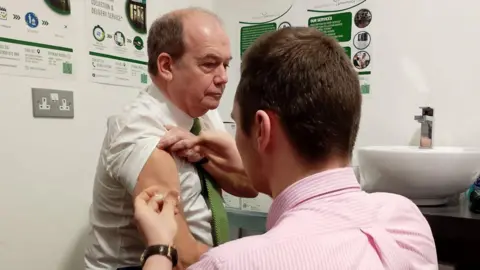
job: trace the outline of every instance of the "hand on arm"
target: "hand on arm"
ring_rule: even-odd
[[[227,132],[211,131],[202,132],[199,136],[195,136],[188,131],[182,129],[177,127],[167,127],[168,131],[166,135],[161,139],[157,147],[165,150],[180,157],[184,158],[188,161],[193,163],[200,160],[205,156],[210,161],[202,166],[211,174],[223,190],[233,195],[241,197],[255,197],[259,194],[253,187],[245,173],[241,159],[234,140]]]
[[[177,232],[177,224],[175,220],[175,216],[178,212],[177,206],[178,202],[178,193],[172,191],[163,196],[164,189],[158,186],[153,186],[140,193],[135,199],[134,203],[135,213],[134,215],[140,231],[142,231],[148,246],[159,245],[163,245],[172,246],[174,237]],[[172,269],[172,259],[162,255],[152,255],[146,259],[143,269],[149,270],[158,269]]]
[[[150,187],[155,186],[160,190],[167,192],[173,191],[180,194],[180,188],[177,168],[172,156],[163,150],[155,149],[147,161],[139,175],[137,183],[134,190],[133,197],[137,196]],[[205,245],[196,241],[190,232],[182,211],[183,208],[179,204],[180,213],[175,216],[176,223],[178,227],[178,231],[174,239],[174,244],[178,252],[179,260],[179,265],[186,267],[196,262],[198,259],[208,247]],[[161,229],[162,224],[158,223],[159,229]]]
[[[244,171],[243,164],[234,140],[227,132],[219,132],[207,131],[202,133],[201,133],[196,144],[196,147],[201,154],[208,158],[209,162],[205,163],[203,166],[214,178],[219,183],[223,190],[235,196],[251,198],[251,197],[255,197],[259,194],[253,187]]]

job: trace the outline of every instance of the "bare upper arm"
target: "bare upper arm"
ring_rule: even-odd
[[[154,185],[163,187],[166,190],[177,190],[180,194],[180,187],[177,167],[175,162],[172,156],[168,153],[162,150],[154,149],[153,151],[147,160],[138,177],[138,180],[135,186],[133,194],[134,197],[144,190],[144,189]]]
[[[134,197],[141,193],[144,189],[154,185],[162,187],[166,190],[177,190],[180,194],[180,186],[176,164],[172,156],[163,150],[155,149],[147,160],[139,175],[133,194]],[[208,250],[208,246],[197,242],[191,234],[183,212],[183,206],[179,207],[180,213],[175,217],[178,225],[178,232],[174,240],[180,255],[179,254],[179,259],[182,265],[186,267],[198,261],[199,257]]]

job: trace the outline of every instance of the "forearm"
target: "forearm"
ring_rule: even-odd
[[[209,161],[202,166],[215,180],[220,187],[227,192],[235,196],[249,198],[253,198],[257,196],[258,192],[254,189],[252,184],[249,180],[243,169],[235,171],[228,171],[218,166],[213,162]]]
[[[145,264],[142,269],[147,270],[171,270],[172,268],[172,263],[167,257],[159,255],[152,255],[154,256],[150,256],[146,261]]]
[[[176,220],[177,218],[178,229],[177,234],[174,240],[175,246],[177,250],[179,258],[179,265],[181,265],[180,269],[186,269],[191,265],[197,262],[204,253],[207,252],[210,247],[207,245],[197,241],[193,236],[190,231],[187,224],[185,219],[182,212],[182,214],[177,215]]]

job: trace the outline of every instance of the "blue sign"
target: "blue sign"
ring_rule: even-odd
[[[28,12],[25,16],[25,20],[27,24],[30,28],[36,28],[38,26],[39,22],[38,17],[32,12]]]

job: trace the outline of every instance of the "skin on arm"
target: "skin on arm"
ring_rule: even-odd
[[[207,172],[211,174],[222,189],[231,194],[238,197],[253,198],[257,196],[258,192],[254,189],[253,185],[246,175],[241,158],[234,139],[226,132],[214,131],[206,131],[208,132],[203,132],[193,140],[185,144],[190,147],[195,147],[210,161],[203,165],[203,167]]]
[[[134,198],[143,191],[143,190],[152,186],[160,186],[166,191],[174,190],[180,194],[180,187],[177,168],[174,160],[170,154],[162,150],[155,149],[150,156],[140,173],[132,196]],[[188,225],[184,217],[183,207],[179,206],[180,212],[177,216],[176,214],[176,219],[178,226],[178,231],[174,241],[174,244],[178,252],[179,260],[177,269],[185,268],[198,261],[201,255],[209,249],[208,246],[195,240],[189,230]]]
[[[211,157],[210,158],[207,153],[206,157],[211,160],[202,166],[208,173],[212,175],[219,185],[220,185],[221,189],[237,197],[252,198],[257,197],[258,193],[253,187],[250,183],[248,178],[244,171],[234,172],[223,169],[215,163]]]
[[[154,255],[147,259],[143,268],[145,270],[168,270],[172,269],[172,263],[167,257],[159,255]]]

